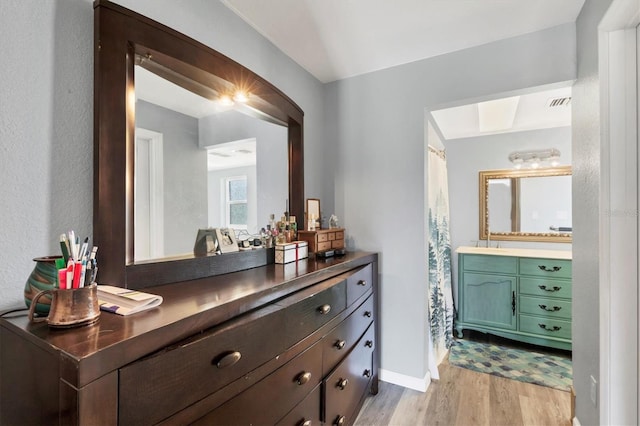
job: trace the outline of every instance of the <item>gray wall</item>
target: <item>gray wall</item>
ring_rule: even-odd
[[[1,0],[0,5],[0,50],[3,56],[0,66],[0,169],[1,181],[0,190],[2,227],[0,233],[0,250],[3,260],[0,264],[0,309],[23,305],[23,286],[34,265],[33,257],[59,253],[58,237],[73,228],[81,237],[92,234],[93,160],[93,0],[42,1],[38,0]],[[251,69],[279,88],[305,111],[304,148],[307,161],[305,167],[305,194],[323,199],[323,204],[333,211],[333,185],[325,185],[322,163],[326,147],[324,135],[323,85],[256,32],[218,1],[190,0],[177,6],[174,0],[119,0],[118,3],[172,27],[218,50]]]
[[[198,119],[138,99],[136,106],[136,127],[154,131],[163,134],[164,186],[164,251],[167,256],[191,253],[198,229],[207,227],[208,221],[207,190],[207,152],[199,147]]]
[[[336,212],[346,228],[349,247],[381,251],[381,293],[382,369],[422,379],[427,371],[427,320],[425,193],[425,110],[437,109],[466,100],[559,82],[573,80],[575,76],[575,25],[568,24],[546,30],[328,84],[326,93],[327,141],[331,141],[332,155],[330,163],[336,165],[334,176]]]
[[[598,65],[598,39],[597,26],[612,0],[587,0],[576,22],[578,74],[572,92],[573,168],[573,207],[574,211],[573,256],[573,308],[572,338],[573,342],[573,378],[576,391],[576,416],[582,425],[599,425],[599,409],[590,402],[590,376],[599,379],[599,253],[598,248],[600,243],[599,230],[600,140],[600,103]]]

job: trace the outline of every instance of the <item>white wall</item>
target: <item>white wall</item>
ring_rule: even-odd
[[[23,305],[23,286],[34,265],[33,257],[59,253],[58,237],[72,228],[81,236],[92,235],[93,158],[93,0],[42,1],[38,0],[1,0],[0,5],[0,50],[2,57],[0,64],[0,190],[2,225],[0,229],[0,309]],[[305,194],[320,198],[328,210],[334,210],[332,185],[326,184],[323,164],[326,146],[324,134],[323,85],[217,1],[191,0],[178,4],[172,0],[119,0],[118,3],[172,27],[220,51],[270,81],[298,104],[304,110]]]
[[[573,178],[573,207],[574,213],[573,252],[573,301],[572,305],[573,373],[574,386],[576,390],[576,416],[582,425],[599,425],[599,408],[590,401],[590,377],[599,378],[599,248],[600,240],[599,230],[600,140],[600,101],[598,67],[598,41],[597,26],[612,0],[586,0],[576,24],[577,44],[578,78],[572,90]]]
[[[575,25],[568,24],[546,30],[328,84],[326,93],[327,141],[331,141],[333,154],[328,164],[335,164],[334,178],[337,214],[346,228],[348,247],[381,251],[381,365],[384,370],[420,380],[427,374],[427,304],[425,234],[424,178],[425,174],[425,111],[464,100],[575,79]]]

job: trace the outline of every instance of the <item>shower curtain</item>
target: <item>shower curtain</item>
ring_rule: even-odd
[[[451,249],[449,225],[449,204],[447,170],[445,153],[429,146],[427,170],[428,168],[428,277],[429,319],[430,341],[429,368],[433,379],[439,379],[437,367],[446,355],[453,342],[453,322],[454,312],[451,285]]]

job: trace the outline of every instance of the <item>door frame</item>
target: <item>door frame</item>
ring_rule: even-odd
[[[599,373],[600,391],[597,399],[600,410],[600,424],[636,424],[640,418],[638,384],[638,343],[640,339],[638,323],[638,314],[640,302],[638,288],[638,247],[640,226],[638,211],[638,70],[638,45],[637,27],[640,22],[640,4],[635,0],[614,0],[598,27],[598,37],[601,117],[600,210],[600,248],[599,252],[600,272],[599,282],[600,320],[600,358]]]

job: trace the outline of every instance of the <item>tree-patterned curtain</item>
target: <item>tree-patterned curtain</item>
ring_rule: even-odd
[[[449,203],[447,170],[445,153],[429,146],[428,159],[428,243],[428,271],[429,325],[431,337],[430,342],[430,368],[432,378],[439,379],[437,365],[444,359],[453,341],[453,322],[454,312],[451,285],[451,248],[449,224]]]

